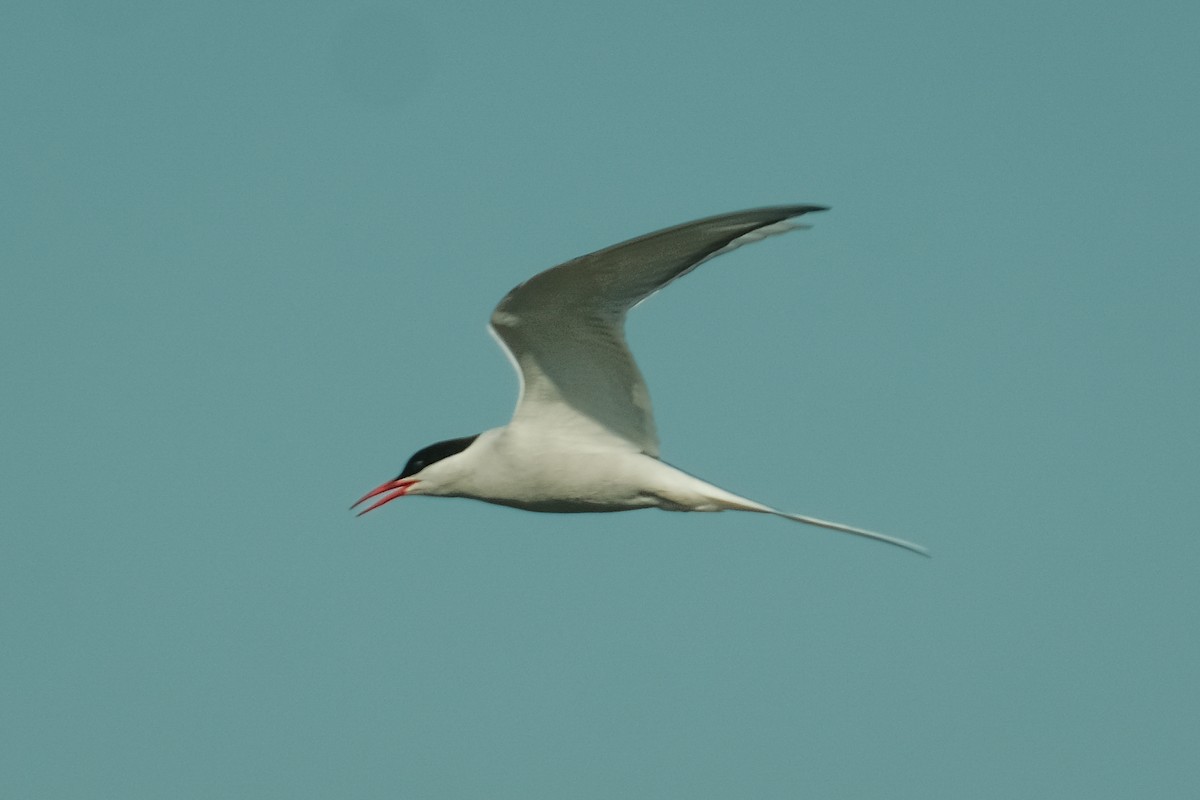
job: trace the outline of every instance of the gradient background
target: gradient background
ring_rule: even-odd
[[[0,796],[16,798],[841,798],[1190,797],[1200,785],[1200,536],[1200,312],[1200,49],[1200,4],[1176,3],[245,3],[8,2],[0,31],[2,165],[0,453]],[[513,285],[544,267],[632,236],[708,214],[788,201],[831,204],[813,227],[714,261],[638,310],[629,331],[655,400],[667,460],[765,503],[916,539],[934,558],[750,514],[539,516],[467,501],[403,500],[358,521],[345,508],[426,444],[505,423],[517,383],[483,328],[491,307]]]

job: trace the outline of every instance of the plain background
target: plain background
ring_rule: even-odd
[[[0,796],[20,798],[840,798],[1189,797],[1200,787],[1198,455],[1200,8],[1195,2],[835,3],[239,3],[8,2],[0,29],[0,220]],[[512,286],[540,269],[632,236],[712,213],[790,201],[830,204],[812,228],[719,258],[636,310],[629,332],[656,403],[665,459],[760,501],[917,540],[934,558],[756,515],[534,515],[468,501],[408,500],[358,520],[345,509],[424,445],[505,423],[517,383],[483,328],[491,307]]]

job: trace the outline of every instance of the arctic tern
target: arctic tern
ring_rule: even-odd
[[[436,443],[414,453],[400,474],[364,495],[352,508],[372,498],[381,497],[359,515],[407,495],[465,497],[536,512],[614,512],[647,508],[708,512],[731,510],[762,513],[889,543],[925,555],[924,547],[898,538],[834,522],[783,512],[718,487],[662,462],[647,387],[626,343],[623,324],[628,311],[651,295],[708,260],[765,237],[805,227],[791,220],[827,208],[815,205],[789,205],[746,210],[696,220],[635,238],[541,272],[510,291],[492,312],[489,329],[513,364],[521,383],[514,415],[508,425],[475,435]]]

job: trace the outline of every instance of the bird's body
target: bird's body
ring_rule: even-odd
[[[593,441],[586,447],[573,446],[552,436],[515,434],[506,427],[485,431],[458,458],[442,460],[437,480],[449,487],[446,496],[468,497],[531,511],[561,513],[610,512],[649,508],[688,511],[715,511],[734,507],[741,499],[650,456],[625,447]]]
[[[630,308],[699,264],[743,244],[800,227],[789,220],[824,207],[800,205],[748,210],[702,219],[639,237],[544,271],[512,290],[494,310],[489,328],[511,360],[521,380],[520,396],[510,424],[477,435],[438,443],[416,452],[399,477],[368,493],[354,505],[383,494],[366,512],[407,494],[464,497],[536,512],[608,512],[652,508],[677,511],[754,511],[872,538],[920,552],[924,549],[903,540],[823,520],[785,513],[718,488],[660,460],[650,401],[644,381],[624,340],[624,317]]]

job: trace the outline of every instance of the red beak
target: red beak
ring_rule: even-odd
[[[384,483],[366,494],[352,505],[351,509],[371,498],[384,493],[391,492],[374,504],[359,512],[356,516],[360,516],[405,495],[418,481],[410,478],[399,478]]]

